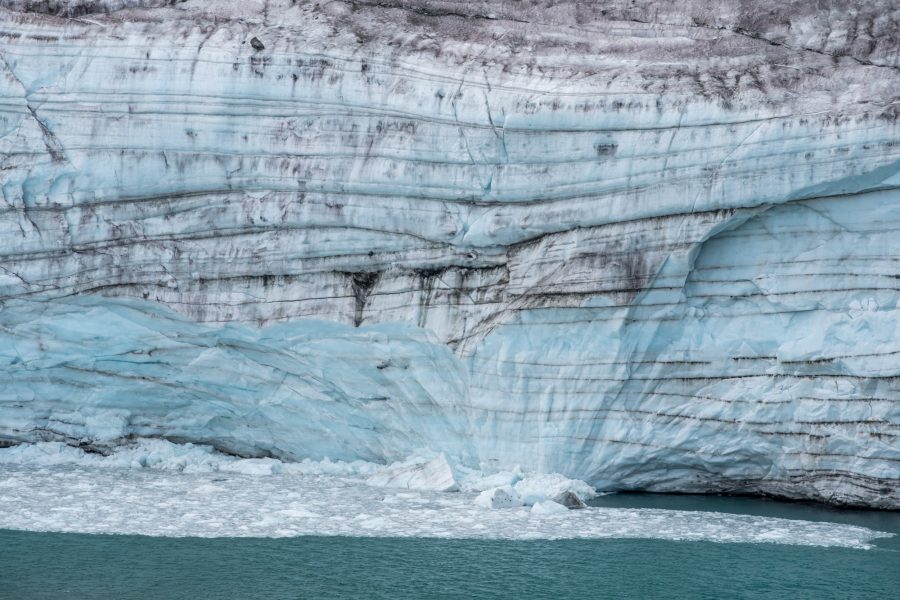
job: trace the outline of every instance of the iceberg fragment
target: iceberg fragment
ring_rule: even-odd
[[[521,478],[517,477],[512,485],[503,485],[483,490],[475,499],[475,504],[488,508],[506,508],[518,506],[536,506],[546,501],[571,509],[586,508],[585,500],[589,500],[597,495],[595,490],[583,481],[573,480],[559,474],[528,474]],[[480,481],[505,480],[507,473],[500,473],[493,476],[484,477]],[[546,510],[553,510],[553,507],[548,505]]]
[[[567,514],[569,509],[561,504],[551,500],[543,500],[545,501],[536,502],[531,508],[530,514],[540,516],[561,516]]]
[[[499,487],[513,486],[525,476],[520,467],[516,466],[513,470],[509,471],[504,470],[487,474],[480,470],[466,468],[463,464],[456,467],[461,472],[460,483],[461,488],[465,491],[472,491],[479,492]]]
[[[571,507],[579,507],[584,505],[584,501],[596,497],[597,493],[595,489],[584,481],[571,479],[559,474],[530,474],[515,484],[514,489],[525,505],[532,505],[549,500]]]
[[[0,465],[60,466],[64,465],[106,469],[144,469],[190,473],[237,473],[247,475],[277,475],[282,474],[320,476],[325,475],[366,477],[376,472],[382,467],[376,464],[359,461],[348,463],[326,459],[322,461],[283,462],[272,458],[242,458],[217,452],[212,446],[188,443],[178,444],[158,439],[137,439],[111,448],[105,453],[91,452],[59,442],[42,442],[34,444],[23,444],[0,450]]]
[[[553,497],[552,501],[561,505],[569,509],[581,509],[587,507],[583,499],[579,497],[576,493],[567,490]]]
[[[509,508],[523,505],[524,504],[518,494],[512,486],[507,485],[482,491],[474,501],[476,505],[492,509]]]
[[[403,488],[414,490],[446,492],[459,491],[459,485],[454,476],[453,471],[445,455],[441,454],[427,462],[413,462],[409,461],[392,466],[378,472],[367,479],[366,483],[371,486],[391,488]]]

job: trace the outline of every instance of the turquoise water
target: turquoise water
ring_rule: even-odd
[[[315,537],[269,539],[249,538],[210,539],[41,533],[0,530],[0,599],[204,599],[383,598],[774,598],[900,598],[900,537],[877,540],[872,550],[757,544],[727,544],[649,540],[500,541]],[[821,507],[736,498],[636,495],[602,496],[594,505],[716,511],[857,524],[875,529],[900,533],[900,513],[831,510]]]

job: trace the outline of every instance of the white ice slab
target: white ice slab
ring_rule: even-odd
[[[499,509],[516,507],[524,505],[521,498],[512,486],[507,485],[482,491],[475,499],[475,504],[484,508]]]
[[[428,461],[419,461],[399,463],[386,469],[380,471],[369,478],[367,484],[375,487],[396,488],[402,488],[416,490],[446,492],[458,491],[460,487],[454,476],[452,469],[444,453]]]

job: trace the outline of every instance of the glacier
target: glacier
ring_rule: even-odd
[[[806,4],[720,0],[708,3],[390,0],[316,3],[285,0],[0,0],[0,441],[6,445],[56,440],[102,452],[143,436],[206,445],[241,457],[391,462],[422,452],[444,453],[451,463],[494,473],[522,469],[581,479],[602,490],[750,493],[880,508],[900,508],[900,33],[900,11],[889,1]]]

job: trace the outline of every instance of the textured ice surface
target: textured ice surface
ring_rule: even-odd
[[[507,485],[481,491],[475,499],[475,504],[484,508],[499,509],[520,506],[524,504],[521,498],[512,486]]]
[[[443,453],[426,462],[416,461],[409,463],[393,465],[383,469],[366,480],[367,484],[371,486],[390,488],[404,488],[413,490],[446,492],[459,491],[460,487],[446,457]]]
[[[132,443],[116,446],[112,452],[104,455],[90,452],[58,442],[46,442],[34,444],[25,444],[0,450],[0,464],[41,467],[66,465],[102,469],[145,469],[191,473],[232,472],[257,475],[286,473],[300,475],[370,476],[383,469],[380,465],[363,461],[345,462],[326,459],[321,461],[284,462],[269,458],[240,458],[220,453],[208,446],[190,444],[174,444],[165,440],[143,439]]]
[[[544,516],[548,517],[561,516],[565,515],[569,509],[561,504],[551,500],[543,500],[532,505],[530,513],[536,516]]]
[[[4,362],[4,385],[0,386],[0,432],[22,432],[113,445],[130,436],[158,436],[212,444],[221,449],[250,456],[381,461],[403,459],[436,440],[445,440],[456,455],[472,456],[471,444],[466,441],[465,373],[449,349],[437,343],[428,331],[406,324],[385,324],[362,328],[307,320],[260,329],[242,324],[211,325],[194,323],[158,305],[143,302],[77,297],[58,302],[9,301],[0,313],[0,362]]]
[[[558,474],[540,474],[526,477],[516,483],[514,487],[517,494],[524,504],[531,505],[546,501],[558,501],[570,493],[574,494],[583,501],[593,499],[596,495],[595,490],[583,481],[570,479]]]
[[[395,490],[366,486],[365,479],[373,465],[322,464],[283,464],[224,456],[199,447],[181,447],[159,441],[145,441],[130,449],[123,448],[107,458],[57,444],[26,445],[0,451],[0,528],[72,532],[214,537],[249,536],[275,537],[313,535],[518,539],[610,538],[644,538],[751,543],[769,543],[867,548],[872,540],[891,535],[856,526],[720,513],[641,509],[590,508],[574,511],[548,500],[530,507],[515,507],[493,510],[474,504],[475,493]]]
[[[64,440],[102,449],[139,435],[194,442],[257,458],[395,461],[423,450],[484,471],[556,471],[603,489],[758,492],[841,503],[900,508],[900,287],[900,126],[900,16],[892,0],[864,2],[553,2],[390,0],[345,2],[104,0],[0,0],[0,439],[13,441]]]

